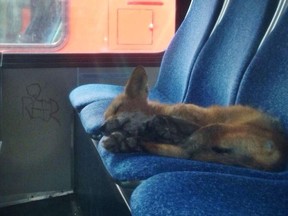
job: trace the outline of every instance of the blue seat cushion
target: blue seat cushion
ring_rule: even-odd
[[[159,216],[178,215],[212,216],[229,215],[233,216],[237,215],[278,216],[284,216],[288,215],[288,178],[285,180],[268,180],[261,178],[256,178],[224,174],[193,172],[176,172],[174,173],[163,173],[155,176],[141,183],[132,194],[130,203],[132,215],[137,216],[155,215]]]
[[[87,105],[92,102],[98,101],[104,99],[106,100],[114,98],[114,97],[123,92],[124,87],[122,86],[113,85],[105,84],[87,84],[78,87],[71,91],[71,92],[69,96],[70,101],[73,107],[79,112]]]
[[[106,168],[108,172],[114,180],[121,181],[134,181],[143,180],[160,173],[175,171],[199,171],[221,173],[233,174],[249,176],[270,178],[272,179],[277,178],[281,179],[286,178],[287,174],[286,172],[267,172],[256,170],[239,167],[230,166],[214,163],[210,163],[185,159],[161,156],[143,153],[112,153],[106,150],[101,144],[105,138],[104,136],[97,145],[96,143],[96,147]]]
[[[87,133],[92,136],[98,135],[99,131],[99,129],[104,122],[105,121],[104,117],[104,113],[107,108],[113,99],[112,98],[104,99],[97,100],[87,105],[80,111],[79,116],[82,124],[86,132]]]

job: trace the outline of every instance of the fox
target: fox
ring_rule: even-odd
[[[166,104],[155,101],[148,100],[148,76],[143,66],[137,66],[131,74],[124,88],[124,92],[115,97],[104,113],[105,122],[101,128],[102,132],[105,137],[101,145],[109,151],[125,153],[134,152],[144,152],[157,155],[216,163],[270,171],[278,170],[284,167],[287,161],[288,146],[287,145],[287,137],[278,119],[258,109],[245,105],[220,106],[216,105],[205,107],[186,103]]]

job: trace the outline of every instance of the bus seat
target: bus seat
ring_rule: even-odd
[[[288,181],[274,180],[266,180],[262,178],[253,178],[242,176],[224,174],[207,172],[188,172],[179,172],[161,173],[146,180],[136,188],[132,194],[130,204],[132,215],[135,216],[155,215],[159,216],[178,215],[212,216],[241,215],[250,216],[254,215],[261,216],[284,216],[288,215],[287,205]]]
[[[288,33],[287,29],[288,19],[288,12],[286,12],[286,16],[282,18],[281,28],[278,29],[271,33],[271,37],[267,38],[265,46],[261,47],[261,51],[256,55],[252,63],[249,67],[247,72],[244,75],[239,87],[238,94],[236,98],[236,103],[240,104],[253,106],[267,112],[283,121],[283,126],[288,133],[288,66]]]
[[[214,31],[206,43],[204,51],[208,51],[207,55],[201,52],[194,66],[195,71],[200,74],[199,68],[204,64],[212,63],[209,75],[203,72],[203,78],[200,75],[194,76],[194,69],[192,72],[193,85],[197,85],[197,80],[201,86],[206,82],[207,87],[219,85],[220,90],[215,92],[215,98],[214,103],[222,105],[229,105],[229,100],[225,98],[237,93],[233,90],[239,86],[239,79],[243,74],[250,58],[251,60],[258,47],[273,16],[278,2],[273,0],[247,0],[243,1],[230,1],[222,20],[225,25],[219,24]],[[191,170],[206,171],[212,170],[216,172],[228,172],[231,170],[236,173],[248,172],[247,169],[236,167],[238,168],[229,169],[224,165],[174,158],[143,154],[143,153],[114,154],[107,151],[103,148],[100,141],[98,148],[101,158],[108,171],[113,178],[123,181],[134,180],[141,180],[162,172]],[[89,121],[88,117],[84,118],[83,114],[89,105],[80,112],[80,117],[86,120],[83,122],[84,128]],[[226,87],[231,86],[225,90],[219,84],[222,77]],[[228,66],[229,70],[220,70],[223,64]],[[217,94],[223,91],[223,99]],[[229,52],[229,47],[237,49]],[[221,63],[221,61],[222,52],[225,57]],[[233,61],[235,61],[235,70],[233,70]],[[206,90],[202,89],[204,98]],[[230,55],[231,52],[231,60],[227,60]],[[215,85],[211,77],[215,78]],[[219,51],[217,44],[222,48]],[[243,66],[238,62],[242,60]],[[248,22],[250,24],[242,28]],[[212,70],[213,66],[218,70]],[[200,98],[202,93],[197,96]],[[203,100],[202,104],[206,105]],[[228,23],[227,19],[231,20]]]
[[[267,29],[267,23],[269,23],[274,13],[277,2],[266,1],[259,3],[261,1],[245,1],[244,2],[236,1],[229,4],[225,15],[201,51],[197,59],[191,75],[190,80],[185,98],[185,103],[191,103],[206,107],[216,104],[226,106],[235,102],[235,98],[240,80],[247,67],[258,48]]]
[[[239,175],[231,172],[232,167],[227,167],[225,173],[203,172],[174,172],[158,174],[146,180],[135,189],[131,197],[131,204],[132,215],[138,216],[143,215],[256,215],[271,215],[284,216],[288,215],[288,166],[284,171],[275,173],[254,171],[255,176],[248,172],[244,175]],[[287,26],[288,14],[287,8],[273,31],[269,35],[249,65],[240,83],[236,98],[236,103],[241,104],[248,105],[262,109],[278,117],[283,122],[284,130],[288,135],[288,97],[287,93],[288,79],[288,62],[287,58],[288,54],[288,30]]]
[[[209,36],[215,24],[221,10],[224,1],[212,0],[194,0],[191,4],[186,16],[173,38],[164,54],[160,67],[159,78],[155,86],[151,91],[150,99],[152,99],[170,103],[179,102],[183,99],[192,67],[198,54]],[[102,84],[88,84],[77,87],[70,94],[70,100],[74,108],[79,112],[88,104],[104,99],[110,99],[110,101],[117,95],[123,91],[123,87],[121,86]],[[167,95],[165,91],[173,85],[174,87],[174,95]],[[100,115],[103,115],[102,109],[101,112]]]

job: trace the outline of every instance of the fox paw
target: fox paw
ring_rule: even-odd
[[[134,137],[127,137],[122,133],[117,131],[110,134],[107,138],[103,140],[102,144],[104,148],[111,152],[117,153],[132,152],[137,152],[142,151],[141,142],[141,141]]]
[[[140,112],[128,112],[126,113],[122,113],[113,118],[109,119],[103,124],[101,128],[101,133],[102,131],[103,135],[108,136],[113,133],[117,131],[128,137],[134,136],[134,137],[138,136],[139,132],[141,129],[144,121],[145,123],[149,117],[144,114]]]
[[[173,143],[175,144],[180,143],[187,139],[187,137],[191,135],[193,132],[199,128],[199,126],[197,125],[182,119],[171,116],[161,115],[156,115],[146,122],[145,130],[143,131],[142,132],[141,136],[149,137],[150,136],[153,141],[169,143]]]

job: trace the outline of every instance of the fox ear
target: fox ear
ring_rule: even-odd
[[[147,75],[145,69],[141,66],[137,66],[132,73],[125,87],[125,93],[128,97],[133,98],[139,97],[146,98],[147,98],[148,94],[148,80]]]

